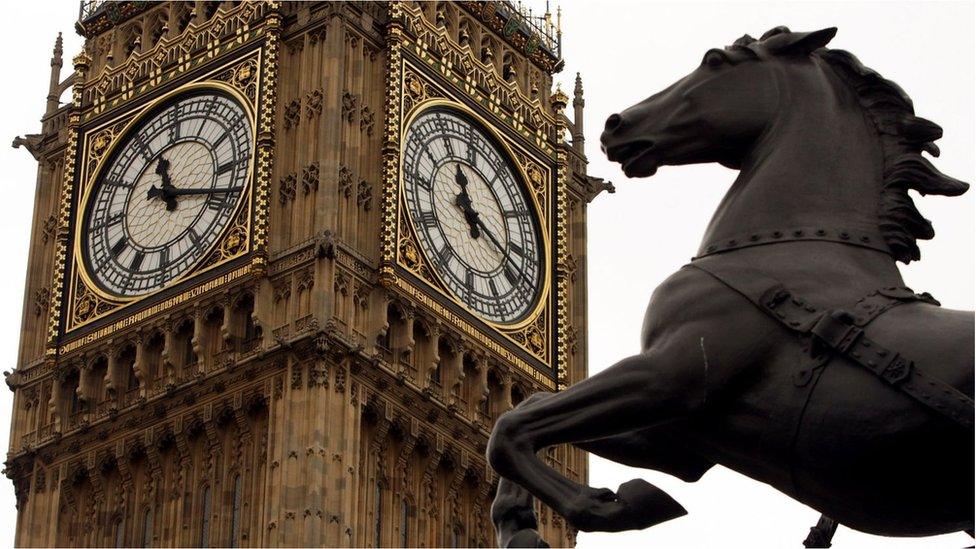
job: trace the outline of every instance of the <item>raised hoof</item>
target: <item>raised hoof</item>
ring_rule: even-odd
[[[610,532],[643,529],[687,514],[686,510],[676,501],[660,489],[641,479],[635,479],[621,484],[616,493],[603,489],[596,490],[589,488],[574,501],[567,519],[573,526],[582,531],[605,531]]]

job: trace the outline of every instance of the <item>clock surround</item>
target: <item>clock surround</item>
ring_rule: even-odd
[[[129,300],[143,298],[180,282],[195,272],[197,267],[221,240],[240,210],[246,206],[252,177],[255,139],[254,118],[243,95],[229,86],[213,82],[204,82],[179,87],[146,105],[127,125],[110,145],[90,178],[79,204],[83,212],[76,235],[75,246],[80,274],[93,292],[110,299]],[[146,265],[145,257],[152,262],[154,253],[158,264],[166,257],[183,263],[168,277],[162,272],[153,281],[145,280],[146,289],[131,291],[107,280],[104,271],[113,268],[124,278],[124,261],[136,266],[128,273],[139,279],[137,262]],[[188,169],[197,168],[208,172],[215,194],[204,196],[186,195],[182,198],[162,196],[170,174],[160,175],[159,159],[165,160],[168,172],[178,179]],[[212,136],[210,142],[201,135],[208,124],[221,124],[215,117],[222,106],[245,127]],[[123,209],[113,217],[118,221],[95,219],[96,207],[113,208],[121,191],[115,189],[129,187]],[[134,181],[113,181],[121,170],[128,175],[137,160],[127,158],[126,153],[145,156]],[[173,216],[185,217],[187,212],[191,214],[174,238],[160,241],[160,237],[175,229]],[[130,149],[132,145],[146,149],[159,140],[163,132],[168,132],[169,142],[158,143],[159,149],[148,154]],[[187,239],[192,240],[183,253],[173,258],[169,251]],[[232,185],[239,191],[226,193],[217,186],[225,174],[230,176],[224,191]],[[196,133],[181,135],[180,131],[190,130],[190,121],[202,119]],[[151,225],[155,214],[166,221],[134,231],[133,224]],[[203,156],[197,166],[187,165],[186,156]],[[104,235],[92,234],[92,227],[101,223],[106,227]],[[157,125],[161,127],[147,140],[141,133]],[[206,219],[211,219],[203,234],[194,230]],[[234,198],[232,203],[210,199],[221,195]],[[194,190],[176,188],[171,184],[174,193],[186,193]],[[221,149],[234,159],[223,163]],[[105,239],[116,225],[116,230],[111,243]],[[193,108],[192,102],[210,103]],[[182,154],[166,157],[175,150]],[[183,212],[176,210],[182,200]],[[145,196],[154,190],[155,198]],[[223,106],[212,102],[222,99]]]
[[[541,227],[545,220],[536,196],[528,187],[528,178],[505,141],[489,123],[461,103],[436,99],[417,105],[404,126],[401,199],[411,223],[408,229],[424,255],[443,293],[487,324],[512,329],[522,327],[536,320],[549,288],[548,272],[550,261],[548,237]],[[439,138],[465,146],[463,157],[446,145],[443,158],[435,158],[428,147],[423,152],[415,146],[415,139],[430,141]],[[429,189],[410,172],[423,168],[411,164],[425,153],[432,162]],[[510,319],[492,309],[492,298],[486,292],[497,292],[496,301],[514,301]],[[414,132],[422,125],[432,125],[441,135],[417,137]],[[465,182],[464,191],[455,195],[458,177]],[[446,241],[442,247],[435,249],[439,237]],[[451,221],[468,227],[450,227]],[[495,169],[495,174],[484,173],[484,169]],[[465,287],[464,275],[473,287]],[[466,208],[458,202],[467,197]],[[445,176],[456,181],[444,183]],[[430,203],[424,211],[425,197]],[[462,137],[470,139],[467,143],[460,142]],[[476,150],[476,144],[488,150]]]
[[[74,185],[65,188],[69,195],[61,198],[69,202],[70,223],[76,227],[67,246],[64,282],[66,298],[60,326],[53,326],[60,350],[66,351],[81,345],[91,337],[104,337],[123,329],[131,319],[155,315],[204,291],[217,278],[226,282],[261,271],[264,267],[266,239],[261,238],[260,227],[267,222],[268,204],[258,196],[267,194],[270,176],[270,158],[261,152],[269,146],[260,139],[262,128],[267,125],[273,105],[266,102],[269,67],[262,65],[267,56],[267,46],[240,50],[233,56],[199,70],[187,65],[182,77],[150,81],[137,91],[150,99],[142,102],[99,103],[80,120],[77,137],[79,148]],[[248,183],[236,209],[222,234],[195,265],[169,284],[142,295],[120,296],[106,291],[90,276],[84,264],[82,225],[88,195],[119,146],[119,142],[146,117],[181,95],[195,93],[204,90],[215,91],[233,99],[246,113],[253,147],[247,175]]]

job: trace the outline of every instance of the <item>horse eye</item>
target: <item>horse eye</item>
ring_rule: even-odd
[[[706,64],[710,67],[718,67],[722,65],[726,62],[726,58],[723,54],[716,50],[709,50],[705,55],[703,60],[703,64]]]

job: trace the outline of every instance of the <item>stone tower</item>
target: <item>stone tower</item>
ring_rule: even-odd
[[[551,84],[561,65],[557,27],[506,2],[104,2],[84,1],[77,29],[87,40],[63,81],[60,37],[53,55],[49,98],[40,133],[17,139],[39,162],[19,357],[6,382],[15,395],[6,473],[14,482],[18,505],[17,546],[489,546],[494,540],[488,513],[496,480],[482,455],[494,419],[533,392],[557,390],[586,376],[585,205],[608,185],[587,175],[582,146],[582,85],[577,79],[573,121],[565,113],[570,99]],[[569,477],[585,483],[587,461],[577,450],[558,446],[545,459]],[[575,533],[557,516],[542,508],[539,527],[548,540],[572,545]],[[59,107],[58,97],[71,86],[71,103]]]

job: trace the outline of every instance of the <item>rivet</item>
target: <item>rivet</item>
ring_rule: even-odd
[[[789,324],[791,327],[795,327],[799,326],[800,323],[797,321],[790,321]]]
[[[860,238],[861,241],[866,243],[871,241],[870,237],[865,235]]]
[[[804,233],[803,232],[802,230],[797,230],[793,232],[793,236],[796,237],[802,237]]]
[[[884,357],[888,354],[886,350],[882,349],[878,350],[876,352],[879,357]]]
[[[849,233],[845,232],[847,231],[842,231],[839,236],[843,240],[848,240],[850,237]]]
[[[737,240],[733,239],[731,240],[729,240],[727,244],[729,246],[733,246],[737,245]]]
[[[706,249],[707,252],[713,252],[716,250],[716,246],[712,245],[710,247],[709,245]]]
[[[869,360],[868,363],[869,366],[875,366],[878,364],[875,361],[871,360]]]
[[[826,231],[823,229],[817,229],[815,233],[815,234],[819,236],[823,236],[826,235]]]
[[[792,303],[796,306],[801,306],[803,303],[800,299],[794,298],[791,299]]]
[[[811,305],[807,305],[805,308],[806,311],[811,313],[816,311],[816,309],[815,307]]]
[[[780,231],[774,231],[772,234],[773,237],[778,239],[782,237],[782,232]]]
[[[760,238],[760,236],[756,234],[754,234],[749,237],[749,240],[754,242],[759,240]]]
[[[862,340],[862,345],[865,347],[870,347],[870,342],[866,340]]]

